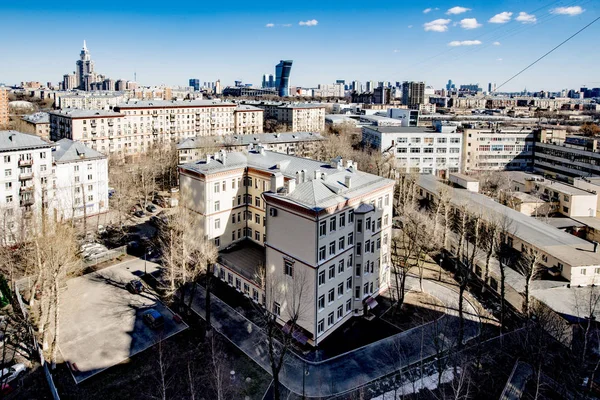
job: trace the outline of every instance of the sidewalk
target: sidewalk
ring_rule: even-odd
[[[331,359],[318,362],[308,362],[290,351],[287,355],[280,376],[281,383],[297,395],[305,393],[307,397],[324,397],[346,392],[439,353],[440,348],[447,349],[456,342],[458,329],[458,293],[446,287],[425,279],[423,285],[426,292],[441,300],[447,307],[448,313],[441,319],[401,333]],[[216,297],[212,295],[211,312],[211,320],[213,327],[267,371],[271,373],[265,337],[263,330]],[[475,309],[469,302],[465,301],[465,341],[478,335],[480,322]],[[191,309],[204,319],[205,290],[199,286]],[[419,284],[418,279],[408,278],[407,287],[418,288]],[[304,389],[303,385],[303,371],[308,368],[308,375],[304,375]]]

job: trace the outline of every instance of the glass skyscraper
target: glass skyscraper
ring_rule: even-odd
[[[285,97],[289,96],[289,79],[293,60],[281,60],[279,64],[276,65],[276,80],[275,85],[277,89],[279,97]]]

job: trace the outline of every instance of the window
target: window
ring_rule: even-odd
[[[362,220],[360,219],[358,220],[357,221],[357,232],[362,232]]]
[[[235,224],[236,222],[236,218],[235,214],[232,214],[232,224]]]
[[[294,263],[293,261],[288,259],[284,259],[284,274],[289,276],[293,278]]]
[[[410,149],[410,153],[420,153],[420,150],[422,149],[414,147]]]
[[[351,277],[347,279],[346,284],[346,290],[351,290],[352,286],[352,279]]]
[[[6,163],[10,163],[11,161],[11,156],[9,155],[5,155],[4,158],[4,162]]]
[[[322,246],[319,250],[319,261],[321,261],[325,259],[326,257],[326,250],[325,246]]]
[[[355,270],[355,274],[357,277],[361,275],[361,264],[357,264]]]
[[[221,246],[220,245],[220,237],[216,237],[214,240],[214,245],[217,247]]]
[[[347,268],[351,269],[353,264],[353,258],[352,254],[350,254],[348,259]]]
[[[377,230],[381,229],[382,224],[382,220],[381,217],[377,219],[377,228],[375,229],[379,229]]]
[[[384,235],[383,244],[386,245],[388,244],[388,235],[386,234]]]
[[[319,286],[324,284],[325,282],[325,271],[323,270],[324,271],[320,271],[318,275],[318,284]]]
[[[329,268],[328,278],[331,279],[335,278],[335,265],[331,265]]]
[[[348,213],[348,221],[349,223],[353,223],[354,221],[354,211],[352,210],[351,209]]]
[[[87,177],[88,180],[92,180],[93,179],[93,175],[89,174]]]
[[[330,231],[335,231],[336,229],[336,224],[337,220],[335,217],[330,219]]]
[[[367,240],[365,243],[365,254],[370,252],[371,245],[370,244],[370,240]]]
[[[357,243],[356,250],[356,255],[359,256],[361,255],[362,245],[359,243]]]
[[[317,331],[318,334],[323,333],[324,329],[324,320],[322,319],[318,322]]]
[[[335,297],[335,293],[334,289],[330,289],[328,293],[328,303],[332,303],[334,301]]]
[[[231,188],[234,189],[235,189],[236,185],[236,180],[234,179],[232,179],[231,184]]]
[[[218,229],[216,230],[220,229],[220,219],[215,219],[215,229]]]
[[[5,185],[5,189],[7,190],[12,188],[12,182],[6,182]]]
[[[340,237],[338,241],[338,247],[340,251],[344,250],[345,246],[345,237]]]
[[[381,247],[381,238],[377,238],[377,240],[376,249],[380,249]]]
[[[250,290],[250,288],[248,284],[246,283],[244,283],[243,286],[244,288],[244,292],[245,294],[249,294]]]
[[[5,169],[5,177],[9,177],[12,176],[12,170],[10,169]]]
[[[220,184],[217,182],[215,182],[214,185],[214,193],[219,193],[220,191]]]
[[[255,197],[255,206],[260,208],[261,206],[261,202],[259,197]]]
[[[323,236],[326,235],[326,221],[321,221],[319,224],[319,236]]]
[[[558,270],[562,272],[564,267],[562,263],[558,263],[558,264],[557,268],[560,269]]]
[[[340,260],[338,264],[338,274],[342,274],[344,271],[345,266],[345,262],[344,260]]]
[[[257,212],[255,215],[255,223],[260,224],[261,221],[260,216]]]
[[[586,275],[587,271],[586,272],[586,268],[582,268],[581,271],[581,275]]]
[[[276,302],[274,302],[273,305],[273,313],[278,316],[280,316],[280,312],[281,312],[280,308],[280,304]]]
[[[340,319],[343,317],[343,306],[339,306],[337,310],[337,318]]]
[[[329,244],[329,255],[331,255],[335,254],[335,249],[336,251],[335,247],[336,247],[335,241]]]
[[[346,217],[345,213],[341,213],[339,217],[339,227],[342,228],[345,226],[345,217]]]
[[[74,168],[74,172],[78,172],[79,170],[79,165],[75,165]]]
[[[12,195],[8,195],[7,197],[6,195],[6,203],[12,203],[13,201],[13,197]]]
[[[387,226],[389,222],[389,219],[387,213],[385,216],[384,214],[384,218],[383,222],[384,226]]]
[[[365,230],[372,230],[371,225],[371,218],[367,218],[365,222]]]
[[[369,284],[370,283],[365,283],[363,287],[363,295],[367,295],[368,294]]]
[[[494,278],[490,278],[490,287],[495,291],[499,290],[498,289],[498,283]]]
[[[569,208],[565,206],[562,207],[563,211],[563,212],[567,213],[569,212]]]
[[[593,273],[597,274],[595,275],[600,274],[600,268],[595,268],[595,272]]]
[[[236,230],[232,231],[232,241],[235,241],[236,238],[235,231]]]
[[[220,211],[220,201],[215,201],[214,206],[214,211],[216,212]]]
[[[356,299],[360,299],[360,293],[361,289],[360,286],[356,286],[355,289],[355,297]]]
[[[257,229],[255,232],[254,238],[255,240],[260,242],[260,233]]]
[[[344,284],[343,282],[338,284],[338,288],[337,293],[338,291],[338,296],[342,296],[344,292]]]
[[[349,247],[351,245],[353,245],[353,233],[349,233],[348,236],[348,243]]]
[[[322,295],[318,298],[318,309],[321,310],[325,308],[325,297],[326,296]]]
[[[433,147],[426,147],[428,148],[424,148],[423,151],[425,153],[433,153]]]
[[[350,312],[351,310],[351,301],[350,299],[346,301],[346,312]]]
[[[223,181],[222,184],[222,191],[225,192],[226,190],[226,181]]]

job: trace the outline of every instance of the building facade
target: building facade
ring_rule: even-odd
[[[264,267],[266,271],[266,284],[262,286],[252,279],[259,266],[220,262],[215,272],[218,277],[256,301],[265,305],[274,314],[281,325],[289,325],[291,311],[296,301],[303,304],[303,310],[296,324],[307,343],[315,346],[352,317],[363,315],[376,304],[374,297],[388,289],[390,282],[389,254],[390,250],[393,193],[394,181],[358,171],[352,161],[333,160],[329,164],[267,151],[260,146],[247,153],[227,153],[223,151],[202,161],[180,167],[180,190],[182,205],[198,213],[202,221],[197,233],[216,243],[225,259],[232,246],[260,247],[264,253]],[[304,292],[304,297],[291,299],[300,292]]]
[[[248,134],[259,134],[263,133],[264,122],[263,117],[264,111],[260,108],[247,105],[238,105],[235,110],[234,115],[235,125],[234,132],[241,135]]]
[[[595,137],[586,137],[574,135],[569,135],[563,140],[552,140],[540,141],[535,143],[535,155],[534,168],[536,172],[561,180],[572,182],[578,178],[583,177],[587,178],[591,177],[600,176],[600,139]]]
[[[485,129],[465,129],[464,134],[463,161],[463,171],[467,173],[475,171],[514,170],[533,170],[534,135],[532,130],[521,128],[487,128]]]
[[[50,129],[49,114],[45,112],[39,112],[30,115],[24,116],[22,119],[25,129],[22,131],[25,133],[32,133],[48,141],[50,137]]]
[[[275,85],[277,89],[278,95],[281,97],[285,97],[289,96],[289,82],[293,60],[281,60],[279,64],[276,65],[276,80]]]
[[[108,211],[108,160],[106,156],[86,146],[82,143],[73,141],[69,139],[61,139],[56,144],[53,150],[54,171],[55,175],[54,184],[54,205],[58,219],[66,220],[94,215]]]
[[[0,87],[0,129],[4,128],[8,128],[9,124],[9,107],[8,90],[4,87]]]
[[[436,130],[427,128],[411,127],[385,127],[363,126],[362,131],[362,142],[385,154],[391,154],[396,160],[396,165],[399,172],[431,174],[446,177],[451,173],[461,172],[462,150],[463,135],[457,131],[456,126],[445,125]]]
[[[402,104],[409,107],[417,106],[425,103],[425,82],[409,82],[405,81],[402,85]]]

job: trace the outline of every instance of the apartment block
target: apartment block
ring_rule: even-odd
[[[263,128],[264,124],[263,117],[264,111],[257,107],[246,105],[238,105],[235,110],[234,114],[235,124],[234,132],[241,135],[248,134],[258,134],[263,133]]]
[[[51,209],[54,194],[52,188],[53,173],[52,158],[52,144],[45,141],[37,136],[14,131],[0,131],[0,162],[3,170],[0,176],[0,211],[2,216],[0,224],[0,238],[3,244],[23,240],[27,234],[28,229],[41,222],[42,211],[52,216]]]
[[[31,133],[36,135],[48,141],[50,137],[50,129],[49,114],[45,112],[38,112],[33,114],[24,116],[22,119],[23,123],[23,133]]]
[[[352,317],[363,315],[376,305],[375,297],[389,288],[390,280],[389,261],[394,181],[358,171],[354,163],[337,158],[327,163],[267,151],[260,145],[245,153],[222,151],[201,161],[180,166],[180,186],[181,204],[199,214],[202,218],[197,234],[213,241],[220,249],[220,261],[215,272],[216,276],[257,302],[270,308],[281,325],[290,327],[290,312],[295,301],[301,301],[303,311],[295,326],[296,340],[315,346]],[[257,272],[262,265],[266,270],[266,283],[263,287],[257,279]],[[305,296],[296,299],[300,285]]]
[[[596,246],[592,243],[531,217],[505,206],[482,194],[472,192],[464,189],[452,188],[450,193],[452,207],[458,212],[464,207],[470,212],[479,214],[485,223],[493,223],[505,228],[505,242],[516,252],[538,252],[540,259],[539,269],[552,275],[558,275],[569,281],[572,286],[597,284],[600,279],[600,253],[596,252]],[[436,201],[442,188],[448,188],[444,183],[429,175],[421,175],[418,180],[419,194],[423,200]],[[475,274],[481,278],[486,256],[478,257]],[[498,277],[485,283],[494,290],[499,291]]]
[[[67,220],[107,212],[109,207],[108,200],[108,160],[106,156],[86,146],[80,142],[75,142],[69,139],[61,139],[56,143],[52,153],[54,164],[54,172],[55,176],[54,183],[54,206],[57,218]]]
[[[383,153],[393,155],[397,161],[397,167],[400,171],[430,174],[447,177],[449,173],[460,172],[461,166],[463,134],[458,132],[456,126],[444,125],[436,129],[413,127],[385,127],[363,126],[362,131],[362,141]]]
[[[5,87],[0,87],[0,129],[8,127],[9,123],[9,108],[8,91]]]
[[[92,92],[78,91],[72,92],[59,92],[55,94],[55,107],[62,109],[73,109],[96,110],[109,110],[124,102],[126,97],[124,92],[100,92],[96,91]]]
[[[264,110],[264,119],[276,119],[278,123],[286,124],[290,132],[322,132],[325,128],[325,106],[321,104],[304,103],[300,104],[294,103],[290,104],[278,102],[261,102],[253,103],[246,103],[260,108]]]
[[[534,134],[532,130],[521,128],[495,128],[475,129],[465,129],[464,133],[463,150],[463,172],[468,173],[476,171],[524,170],[533,170]]]
[[[211,136],[191,138],[185,139],[177,145],[180,164],[201,160],[208,153],[223,149],[229,152],[234,151],[240,151],[256,145],[261,145],[267,150],[273,151],[285,154],[303,157],[309,157],[316,152],[317,148],[325,139],[321,134],[310,132],[292,132],[288,133],[266,133],[250,135],[237,135]]]

